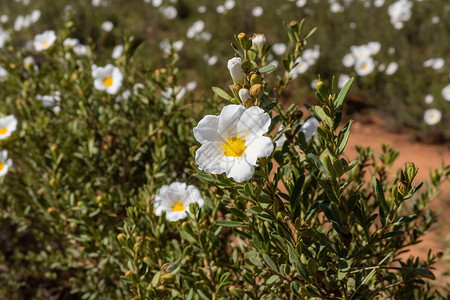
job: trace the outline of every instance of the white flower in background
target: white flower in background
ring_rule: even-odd
[[[434,99],[433,95],[429,94],[425,96],[424,100],[426,104],[430,104],[433,103]]]
[[[25,24],[25,20],[24,16],[20,15],[18,15],[15,20],[13,27],[15,31],[18,31],[23,30],[21,29],[26,26],[23,26],[27,24]]]
[[[386,0],[374,0],[374,6],[376,7],[380,7],[384,5],[385,1]]]
[[[388,6],[388,13],[390,17],[390,21],[392,25],[393,25],[395,29],[399,29],[403,28],[404,24],[404,22],[406,22],[411,18],[412,14],[411,10],[413,3],[407,0],[400,0]]]
[[[17,119],[12,115],[11,115],[1,118],[0,119],[0,140],[6,139],[6,138],[10,137],[12,133],[16,130],[17,126]]]
[[[28,56],[24,58],[23,63],[26,68],[28,68],[32,66],[33,65],[35,65],[35,60],[32,56]]]
[[[210,55],[206,54],[203,56],[204,60],[208,63],[208,65],[212,66],[216,64],[218,60],[218,57],[214,55],[212,56],[208,56]]]
[[[368,75],[374,70],[375,66],[374,60],[370,58],[363,61],[358,61],[355,65],[355,72],[360,76],[366,76]]]
[[[244,84],[244,81],[245,75],[241,68],[242,60],[240,57],[234,57],[228,61],[227,66],[234,83],[237,84]]]
[[[13,164],[11,159],[8,159],[8,154],[7,150],[2,150],[4,151],[0,151],[0,177],[1,177],[5,176],[8,172],[9,169]]]
[[[289,76],[290,78],[294,79],[298,77],[298,75],[303,74],[308,70],[310,65],[305,61],[300,58],[299,57],[296,61],[297,65],[290,71]]]
[[[156,195],[154,204],[155,216],[161,216],[165,212],[166,219],[171,222],[175,222],[182,219],[186,218],[188,213],[190,213],[189,206],[192,203],[198,203],[199,207],[204,206],[204,201],[198,189],[192,185],[186,185],[186,183],[174,182],[169,185],[163,185],[160,190],[158,195]]]
[[[36,97],[36,100],[41,101],[44,108],[52,108],[55,114],[59,114],[60,110],[61,93],[57,91],[52,94],[54,95],[39,95],[39,93]]]
[[[7,80],[9,74],[8,71],[1,66],[0,67],[0,81],[4,81]]]
[[[450,101],[450,84],[446,85],[442,90],[441,93],[443,97],[446,101]]]
[[[384,72],[386,68],[385,64],[381,63],[378,67],[378,71],[383,72]]]
[[[375,55],[378,54],[381,48],[381,44],[379,42],[373,41],[367,44],[368,49],[369,47],[370,53],[371,55]]]
[[[155,7],[160,7],[163,1],[164,0],[152,0],[152,5]]]
[[[337,84],[338,88],[342,89],[344,87],[348,80],[350,80],[350,76],[346,74],[340,74],[338,78],[338,82]]]
[[[258,17],[262,16],[263,12],[263,8],[260,6],[255,6],[252,10],[252,14],[254,17]]]
[[[85,45],[81,44],[78,44],[73,47],[73,49],[74,53],[78,56],[86,56],[89,48]]]
[[[442,113],[438,110],[434,108],[429,108],[431,109],[427,109],[424,114],[424,122],[428,125],[434,125],[440,122],[442,115]]]
[[[239,96],[242,102],[244,103],[248,100],[252,98],[252,97],[249,90],[244,88],[243,88],[239,90]]]
[[[182,86],[175,86],[174,88],[170,87],[166,88],[165,90],[161,91],[161,95],[163,102],[167,105],[173,98],[177,101],[179,101],[185,96],[186,92],[186,88]]]
[[[110,21],[104,21],[101,25],[101,29],[106,32],[110,32],[114,27],[114,24]]]
[[[391,75],[395,73],[398,69],[398,64],[395,62],[391,62],[386,68],[385,74],[386,73],[387,75]]]
[[[235,6],[235,1],[233,0],[226,0],[224,4],[224,7],[228,10],[230,10],[234,8]]]
[[[79,44],[79,40],[74,38],[66,38],[63,42],[63,46],[67,49],[71,49],[78,44]]]
[[[439,70],[440,69],[444,66],[445,62],[446,61],[442,58],[436,58],[433,63],[431,67],[435,70]]]
[[[345,55],[342,60],[342,65],[343,63],[344,67],[353,67],[356,62],[356,60],[354,56],[350,53],[349,53]]]
[[[310,84],[310,86],[313,90],[317,90],[317,83],[320,81],[317,79],[313,79]]]
[[[160,12],[166,19],[171,20],[176,18],[177,16],[177,10],[176,8],[172,6],[167,6],[169,7],[161,7],[159,10]]]
[[[339,3],[337,2],[333,2],[335,3],[331,3],[330,8],[330,12],[335,13],[343,12],[344,10],[343,6]]]
[[[371,48],[367,45],[362,45],[358,46],[351,46],[351,52],[357,61],[364,61],[370,58],[372,54],[372,52]]]
[[[101,0],[92,0],[91,2],[92,6],[96,7],[100,6],[101,2]]]
[[[42,51],[48,49],[53,45],[57,38],[55,32],[51,30],[47,30],[40,34],[36,35],[33,42],[34,48],[37,51]]]
[[[10,39],[10,35],[9,32],[4,30],[0,27],[0,48],[3,48],[5,43]]]
[[[41,15],[41,11],[39,10],[33,10],[31,14],[30,15],[30,21],[31,23],[35,23],[39,20]]]
[[[187,83],[186,86],[187,91],[191,91],[195,89],[197,86],[197,82],[195,81],[191,81]]]
[[[261,46],[266,43],[266,38],[264,34],[256,33],[252,36],[252,44],[258,47]]]
[[[296,6],[300,8],[306,5],[307,1],[308,0],[297,0],[296,2]]]
[[[282,43],[277,43],[272,45],[272,50],[275,54],[279,56],[284,55],[287,49],[287,48],[286,44]]]
[[[305,136],[306,141],[309,141],[313,136],[317,135],[317,126],[319,125],[319,121],[317,120],[313,117],[309,118],[305,121],[300,130],[300,132],[303,132]]]
[[[198,12],[203,14],[204,13],[206,12],[207,8],[204,6],[199,6],[197,9]]]
[[[232,178],[239,183],[250,179],[253,175],[258,158],[269,156],[273,151],[274,147],[270,138],[263,136],[267,131],[270,125],[271,120],[269,115],[262,109],[256,106],[247,109],[241,105],[228,105],[223,108],[219,116],[209,115],[205,116],[193,130],[194,136],[197,141],[201,143],[201,147],[196,151],[195,160],[199,167],[199,169],[211,174],[220,174],[225,172],[227,177]]]
[[[203,20],[199,20],[195,22],[188,28],[186,35],[189,39],[195,38],[200,36],[200,33],[204,30],[205,26],[205,22]]]
[[[275,144],[277,148],[281,148],[282,147],[284,143],[287,139],[286,135],[283,133],[275,142]],[[279,127],[278,132],[282,131],[285,128],[283,124],[282,123]]]
[[[440,17],[438,16],[434,16],[432,19],[432,23],[435,24],[439,23],[440,21]]]
[[[4,24],[8,22],[9,20],[9,16],[5,14],[4,14],[0,16],[0,22]]]
[[[395,54],[396,51],[394,47],[390,47],[388,50],[388,53],[392,55]]]
[[[159,44],[160,49],[166,54],[170,54],[171,50],[171,45],[169,39],[163,39]],[[183,47],[184,46],[184,42],[181,40],[179,40],[172,43],[172,46],[175,52],[179,52]]]
[[[105,65],[107,66],[101,67],[94,67],[92,70],[92,76],[94,79],[94,87],[98,90],[105,91],[109,94],[113,95],[117,93],[120,88],[122,84],[123,77],[122,73],[120,69],[110,64]]]
[[[351,29],[355,29],[356,27],[356,23],[355,22],[351,22],[350,24],[349,22],[349,28]]]
[[[224,5],[220,5],[216,7],[216,12],[219,14],[223,14],[226,10],[225,6]]]
[[[113,50],[111,55],[113,59],[117,59],[122,55],[124,48],[124,46],[122,45],[116,45]]]

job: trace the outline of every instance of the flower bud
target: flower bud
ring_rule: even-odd
[[[256,84],[262,84],[262,79],[261,75],[255,73],[251,75],[250,80],[250,85],[252,86]]]
[[[407,195],[408,191],[407,183],[404,181],[400,181],[397,185],[398,190],[401,195],[403,196]]]
[[[252,38],[252,43],[257,47],[255,48],[259,48],[266,43],[266,38],[264,34],[255,33]]]
[[[237,84],[244,84],[245,75],[241,68],[242,60],[240,57],[234,57],[228,61],[228,67],[229,71],[234,83]]]
[[[241,33],[238,35],[238,39],[241,46],[244,50],[249,50],[252,46],[252,41],[251,39],[247,37],[245,33]]]
[[[258,98],[262,96],[264,89],[263,91],[263,86],[260,84],[254,84],[250,89],[250,93],[254,98]]]
[[[251,99],[251,95],[249,90],[244,88],[243,88],[239,90],[239,96],[242,102],[244,103],[248,100]]]
[[[117,235],[117,239],[121,242],[123,242],[126,238],[126,236],[122,233],[121,233]]]

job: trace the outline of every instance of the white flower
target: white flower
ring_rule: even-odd
[[[372,52],[371,48],[367,45],[362,45],[360,46],[352,46],[351,48],[351,52],[357,61],[362,62],[360,61],[364,61],[370,58],[372,54]]]
[[[186,88],[181,86],[175,86],[174,88],[170,87],[168,87],[159,94],[161,94],[161,98],[166,105],[171,101],[171,99],[175,98],[175,100],[179,101],[185,96],[186,92]]]
[[[366,76],[370,74],[374,69],[375,68],[375,64],[373,60],[370,58],[363,61],[358,61],[355,66],[355,72],[360,76]]]
[[[220,5],[216,7],[216,12],[220,14],[223,14],[226,10],[226,9],[224,5]]]
[[[313,90],[317,90],[317,83],[320,81],[317,79],[313,79],[310,84],[310,86]]]
[[[6,41],[8,41],[10,38],[9,32],[4,30],[0,27],[0,48],[3,48]]]
[[[191,91],[195,89],[197,86],[197,82],[195,81],[191,81],[187,83],[186,86],[187,91]]]
[[[116,67],[110,64],[105,65],[107,66],[101,67],[96,67],[92,69],[92,75],[94,79],[94,87],[98,90],[102,91],[106,91],[107,93],[112,95],[117,93],[120,88],[122,84],[123,76],[120,70]]]
[[[242,60],[240,57],[235,57],[231,59],[228,62],[227,66],[230,72],[230,74],[235,84],[244,84],[244,81],[245,75],[241,68]]]
[[[239,96],[242,102],[244,103],[248,100],[252,98],[252,97],[248,89],[243,88],[239,90]]]
[[[17,126],[17,119],[12,115],[11,115],[1,118],[0,119],[0,140],[6,139],[7,138],[11,136],[12,132],[14,132],[16,130]]]
[[[36,23],[39,19],[41,15],[41,11],[39,10],[33,10],[30,16],[30,20],[32,23]]]
[[[283,133],[275,142],[277,148],[281,148],[282,147],[284,143],[287,139],[286,135]],[[279,127],[278,132],[282,131],[285,128],[283,124],[282,123]]]
[[[391,75],[395,73],[398,69],[398,64],[395,62],[391,62],[386,68],[385,74],[386,73],[387,75]]]
[[[28,68],[29,67],[33,65],[35,65],[35,60],[32,56],[28,56],[24,58],[23,62],[24,66]]]
[[[122,45],[119,45],[115,46],[112,52],[112,57],[113,59],[117,59],[122,55],[124,48],[124,46]]]
[[[203,20],[199,20],[195,22],[188,28],[186,35],[189,39],[195,38],[196,37],[204,30],[205,26],[205,22]]]
[[[195,161],[199,165],[199,169],[212,174],[220,174],[225,172],[227,177],[232,178],[238,182],[242,182],[251,178],[258,158],[269,156],[273,151],[274,147],[270,138],[263,136],[267,131],[271,122],[270,116],[260,108],[256,106],[247,109],[241,105],[229,105],[223,108],[219,116],[206,115],[193,130],[195,139],[203,145],[195,153]]]
[[[85,45],[81,44],[78,44],[73,47],[73,49],[74,53],[78,56],[86,56],[89,48]]]
[[[5,176],[8,172],[8,170],[13,164],[11,159],[8,159],[8,154],[7,150],[2,150],[4,151],[0,151],[0,177],[1,177]]]
[[[384,5],[385,1],[386,0],[375,0],[374,2],[374,6],[376,7],[380,7]]]
[[[100,6],[101,2],[101,0],[92,0],[91,2],[92,6],[96,7]]]
[[[343,63],[344,67],[350,67],[354,66],[354,65],[356,61],[355,57],[350,53],[349,53],[345,55],[342,60],[342,65]]]
[[[176,18],[177,16],[177,10],[176,8],[172,6],[167,6],[169,7],[161,7],[159,10],[162,15],[167,19],[171,20]]]
[[[154,7],[158,7],[161,6],[162,2],[162,0],[153,0],[152,3],[152,4]]]
[[[0,81],[5,81],[8,77],[9,74],[7,70],[1,66],[0,67]]]
[[[371,55],[375,55],[378,54],[381,48],[381,44],[379,42],[373,41],[374,42],[369,42],[367,45],[368,49],[369,47],[370,53]]]
[[[433,95],[429,94],[425,96],[424,100],[426,104],[430,104],[433,103],[434,99]]]
[[[110,32],[114,27],[113,23],[110,21],[104,21],[101,25],[101,29],[105,31],[106,32]]]
[[[263,8],[260,6],[255,6],[252,10],[252,15],[255,17],[260,17],[263,13]]]
[[[0,16],[0,22],[3,23],[3,24],[8,22],[9,20],[9,16],[5,14],[4,14]]]
[[[166,219],[171,222],[175,222],[182,219],[186,218],[188,213],[190,213],[189,206],[192,203],[198,203],[199,207],[204,206],[204,201],[198,189],[192,185],[186,185],[186,183],[173,182],[172,184],[162,186],[159,193],[155,198],[154,207],[156,216],[161,216],[165,212]]]
[[[337,82],[338,88],[342,89],[344,87],[348,80],[350,80],[350,76],[346,74],[341,74],[338,79],[338,84]]]
[[[282,43],[277,43],[272,45],[272,50],[275,54],[280,56],[285,54],[287,48],[286,44]]]
[[[443,97],[446,101],[450,101],[450,84],[446,85],[442,90],[441,93]]]
[[[36,97],[37,100],[42,101],[42,106],[46,108],[48,107],[52,107],[59,106],[59,104],[61,100],[61,95],[59,91],[58,91],[51,95],[43,95],[43,96],[38,94]]]
[[[445,62],[446,61],[442,58],[436,58],[433,63],[431,67],[435,70],[439,70],[440,69],[444,66]]]
[[[56,36],[55,32],[51,30],[47,30],[42,33],[35,36],[33,43],[34,47],[36,51],[41,51],[45,50],[49,48],[53,45],[56,40]]]
[[[436,24],[440,22],[440,17],[438,16],[433,16],[432,21],[433,24]]]
[[[411,18],[412,14],[411,10],[413,3],[407,0],[400,0],[388,6],[388,13],[390,17],[390,21],[392,25],[393,25],[395,29],[399,29],[403,28],[403,23],[407,21]]]
[[[305,121],[300,130],[300,131],[304,133],[306,141],[309,141],[313,136],[317,135],[317,126],[319,125],[319,121],[317,120],[313,117],[311,117]]]
[[[252,36],[252,44],[258,47],[266,43],[266,38],[264,34],[256,33]]]
[[[303,60],[301,58],[298,58],[296,62],[297,64],[290,72],[289,74],[290,78],[294,79],[298,77],[299,74],[304,74],[308,69],[310,65],[310,64]]]
[[[330,5],[330,10],[333,14],[334,13],[342,12],[344,9],[342,5],[339,3],[335,2]]]
[[[63,45],[66,49],[70,49],[72,48],[78,44],[79,44],[79,40],[74,38],[67,38],[63,41]]]
[[[432,108],[428,109],[427,109],[424,114],[424,122],[428,125],[434,125],[440,122],[442,114],[441,113],[439,110]]]
[[[204,59],[208,64],[209,65],[211,66],[216,64],[218,60],[218,57],[214,55],[212,56],[207,55],[209,54],[205,54],[203,58],[204,58]]]
[[[297,0],[296,2],[296,6],[300,8],[306,5],[307,1],[308,0]]]
[[[207,10],[205,6],[199,6],[197,9],[198,12],[201,13],[205,13],[206,11]]]
[[[224,7],[228,10],[229,10],[233,9],[235,5],[235,1],[233,0],[226,0],[224,4]]]

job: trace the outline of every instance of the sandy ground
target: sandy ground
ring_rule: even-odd
[[[388,132],[382,128],[381,124],[375,120],[371,120],[368,122],[354,121],[345,154],[350,159],[356,158],[356,145],[373,147],[379,153],[381,150],[380,144],[385,143],[401,153],[392,169],[394,170],[403,167],[405,162],[412,161],[419,167],[419,171],[415,180],[415,184],[419,184],[422,181],[429,180],[429,171],[441,167],[443,160],[447,166],[450,162],[450,150],[448,145],[430,145],[413,142],[407,134],[397,134]],[[434,272],[439,282],[450,282],[450,276],[445,276],[443,273],[450,270],[450,182],[446,181],[442,187],[442,190],[438,198],[432,202],[431,206],[434,210],[441,211],[438,223],[434,224],[430,233],[423,238],[423,242],[413,247],[410,253],[415,256],[426,257],[429,249],[433,249],[435,253],[441,251],[445,254],[436,266],[436,272]]]

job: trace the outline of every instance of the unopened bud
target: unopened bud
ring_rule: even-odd
[[[238,37],[239,41],[243,40],[246,36],[246,34],[242,32],[238,35]]]
[[[239,91],[239,96],[242,102],[244,103],[252,97],[249,90],[244,88],[240,90]]]
[[[241,68],[242,60],[240,57],[234,57],[228,61],[227,68],[228,66],[229,71],[234,83],[237,84],[244,84],[245,76],[245,75]]]
[[[289,25],[291,27],[293,27],[297,25],[298,24],[297,21],[291,21]]]
[[[408,191],[407,183],[404,181],[400,181],[397,185],[398,190],[401,195],[403,196],[407,195]]]
[[[261,75],[254,73],[256,74],[252,74],[250,78],[250,85],[252,86],[256,84],[262,84],[262,79]]]
[[[257,99],[262,96],[264,89],[263,91],[263,86],[260,84],[254,84],[250,89],[250,95]]]
[[[126,237],[123,233],[121,233],[117,235],[117,239],[122,242],[123,241],[127,238]]]
[[[53,144],[54,145],[51,145],[50,149],[51,151],[55,151],[57,149],[57,145]]]
[[[129,269],[125,274],[126,277],[128,277],[132,275],[132,273]]]

